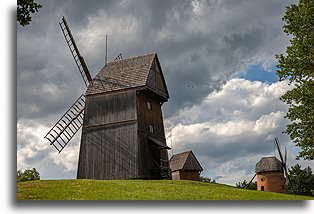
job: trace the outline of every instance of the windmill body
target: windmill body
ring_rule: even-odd
[[[113,61],[107,63],[93,79],[91,77],[86,64],[79,51],[69,27],[63,16],[60,26],[75,62],[87,88],[85,94],[80,96],[44,137],[56,148],[59,153],[63,150],[80,128],[83,127],[80,147],[77,178],[82,179],[167,179],[171,178],[167,149],[171,149],[166,145],[161,106],[170,98],[160,64],[156,53],[123,59],[121,54]]]
[[[109,62],[105,66],[96,76],[92,81],[86,91],[85,111],[82,134],[77,178],[96,179],[131,179],[135,178],[152,179],[159,179],[169,177],[169,167],[167,149],[162,116],[161,106],[169,97],[164,79],[156,53],[141,56]]]
[[[257,190],[261,191],[272,192],[283,193],[287,193],[286,180],[284,176],[284,170],[282,166],[282,162],[280,161],[275,157],[263,157],[256,165],[255,172],[256,170],[257,180]]]

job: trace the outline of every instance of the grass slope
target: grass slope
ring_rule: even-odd
[[[181,180],[95,180],[42,180],[38,181],[17,182],[17,199],[20,200],[313,200],[313,197],[300,196],[267,192],[240,189],[226,185],[200,182]]]

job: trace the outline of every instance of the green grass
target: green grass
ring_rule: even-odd
[[[20,200],[313,200],[313,197],[301,196],[249,190],[245,190],[225,185],[219,184],[180,180],[175,181],[173,180],[41,180],[37,181],[17,182],[17,199]]]

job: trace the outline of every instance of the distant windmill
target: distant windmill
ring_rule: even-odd
[[[169,95],[159,61],[156,53],[123,59],[121,54],[113,61],[107,63],[107,53],[105,65],[93,79],[82,56],[81,56],[65,18],[63,17],[60,26],[66,41],[84,82],[87,87],[86,94],[82,94],[50,130],[45,137],[59,153],[63,150],[80,128],[83,127],[80,148],[77,178],[94,179],[130,179],[134,178],[153,179],[170,179],[169,161],[166,142],[161,109],[162,104],[169,99]]]
[[[289,174],[288,174],[286,161],[287,157],[287,152],[285,149],[285,156],[283,157],[280,147],[278,138],[275,137],[274,144],[277,149],[280,159],[279,161],[276,157],[264,157],[256,164],[255,171],[256,172],[248,184],[245,188],[252,182],[257,174],[257,190],[275,192],[286,193],[288,184],[292,185]],[[285,179],[284,177],[285,174]]]

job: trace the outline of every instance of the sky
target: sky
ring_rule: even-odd
[[[80,140],[80,131],[60,154],[44,138],[45,134],[81,94],[85,92],[85,87],[61,32],[58,22],[65,16],[67,20],[79,49],[94,77],[104,65],[105,51],[105,38],[108,34],[108,61],[112,60],[121,53],[124,58],[157,52],[171,99],[162,106],[167,143],[172,148],[169,155],[192,150],[204,169],[201,175],[215,180],[219,183],[231,185],[253,178],[256,163],[263,157],[276,155],[273,142],[274,138],[278,137],[282,148],[286,147],[288,152],[288,167],[298,163],[303,167],[312,166],[313,162],[294,159],[299,152],[287,135],[282,133],[289,121],[283,117],[287,113],[288,106],[280,101],[279,97],[292,87],[285,81],[278,82],[276,74],[276,54],[284,53],[290,38],[283,32],[281,19],[290,0],[274,0],[262,1],[246,0],[230,1],[224,0],[194,1],[180,0],[167,1],[135,0],[108,1],[96,0],[91,1],[65,0],[44,1],[37,0],[43,7],[33,17],[31,24],[25,27],[17,25],[17,53],[16,57],[17,85],[17,168],[23,170],[27,168],[36,168],[40,173],[42,179],[75,179],[76,175]]]

